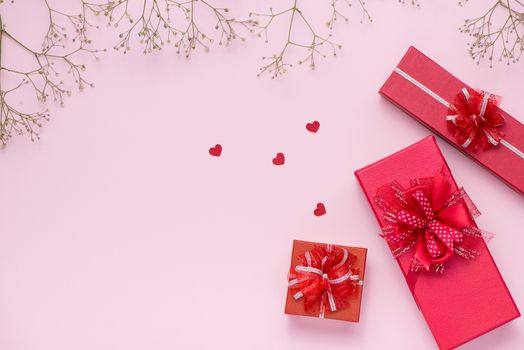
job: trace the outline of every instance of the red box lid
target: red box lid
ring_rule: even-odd
[[[414,274],[418,274],[416,283],[412,291],[413,296],[433,334],[440,349],[452,349],[520,316],[519,311],[484,241],[479,240],[476,250],[482,254],[471,261],[456,257],[447,262],[443,274],[432,272],[410,272],[411,261],[414,255],[414,249],[400,256],[397,261],[407,282]],[[385,225],[381,209],[373,199],[376,191],[390,180],[396,180],[405,186],[411,178],[432,176],[441,169],[450,177],[455,191],[458,187],[434,138],[430,136],[382,160],[356,171],[355,174],[360,183],[380,225]]]
[[[446,119],[448,108],[443,104],[402,75],[398,71],[393,71],[378,93],[381,94],[462,152],[488,169],[517,191],[524,195],[524,154],[519,155],[501,144],[489,150],[474,150],[462,147],[458,142],[448,127]],[[411,46],[396,68],[409,75],[449,103],[453,103],[457,94],[465,87],[469,87],[436,63],[415,48]],[[505,132],[504,140],[517,149],[524,153],[524,125],[505,112],[501,111],[505,119],[505,124],[501,129]]]

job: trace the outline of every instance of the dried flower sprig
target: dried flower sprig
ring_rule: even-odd
[[[313,27],[309,18],[299,5],[299,0],[292,0],[289,7],[283,10],[277,12],[270,8],[268,13],[260,13],[252,12],[249,14],[250,18],[255,18],[254,22],[257,29],[257,35],[264,38],[268,43],[268,33],[270,28],[275,21],[281,18],[287,19],[288,28],[283,46],[279,51],[271,56],[264,56],[263,60],[269,62],[262,66],[259,70],[258,76],[268,72],[274,78],[287,72],[287,69],[293,66],[288,57],[289,49],[296,48],[305,51],[305,55],[298,62],[298,64],[307,64],[313,70],[316,66],[316,61],[318,57],[326,58],[324,47],[328,47],[328,51],[335,57],[338,49],[341,49],[341,45],[332,40],[334,23],[339,17],[348,22],[348,17],[343,14],[340,9],[341,3],[347,7],[351,7],[351,3],[347,0],[329,0],[326,4],[331,7],[331,15],[329,19],[326,23],[328,30],[327,35],[321,35],[318,30]],[[300,41],[295,36],[295,31],[297,26],[301,26],[308,34],[309,38],[305,41]],[[362,18],[361,23],[365,19],[371,21],[371,17],[365,7],[365,1],[358,0],[362,10]]]
[[[397,0],[400,2],[398,3],[405,4],[407,2],[411,2],[409,3],[413,6],[419,7],[420,5],[420,4],[419,0]],[[468,0],[464,0],[466,1]]]
[[[143,46],[143,53],[150,53],[156,50],[160,50],[167,44],[173,44],[178,54],[182,52],[187,58],[199,46],[207,52],[215,40],[201,28],[197,18],[199,11],[205,11],[213,16],[216,22],[214,29],[219,32],[218,45],[229,45],[234,39],[246,40],[240,33],[240,29],[249,31],[254,24],[252,20],[237,20],[228,16],[229,8],[214,7],[208,0],[188,0],[184,1],[162,0],[142,1],[138,15],[132,15],[130,8],[129,0],[113,0],[98,4],[83,1],[85,6],[96,15],[105,15],[108,19],[108,26],[125,27],[119,35],[119,40],[114,46],[114,50],[122,50],[124,54],[131,49],[131,40],[135,33],[138,37],[140,42]]]
[[[15,34],[7,30],[0,13],[0,142],[4,147],[13,135],[28,134],[32,140],[39,139],[39,129],[44,121],[49,119],[48,109],[35,112],[27,112],[15,107],[13,94],[25,87],[32,89],[38,102],[45,103],[50,98],[61,105],[64,105],[64,97],[71,94],[70,85],[76,85],[80,91],[86,86],[94,86],[84,76],[85,65],[76,61],[82,53],[86,53],[98,59],[99,50],[90,48],[91,41],[87,38],[87,29],[91,24],[87,22],[84,12],[78,15],[67,14],[51,7],[47,0],[44,0],[48,14],[49,22],[41,50],[33,49]],[[5,64],[6,60],[1,58],[7,54],[13,52],[11,48],[8,52],[4,45],[8,43],[17,47],[32,60],[32,67],[18,68],[15,63]],[[73,36],[68,35],[70,31],[74,32]],[[5,87],[9,81],[12,86]],[[10,58],[9,62],[17,61]]]
[[[334,25],[338,18],[342,18],[345,22],[349,22],[349,18],[345,13],[340,10],[340,4],[341,2],[348,8],[352,7],[352,3],[348,0],[331,0],[331,8],[332,6],[331,16],[330,20],[326,24],[330,30],[333,30]],[[362,23],[366,20],[372,23],[372,19],[368,11],[365,6],[365,2],[362,0],[358,0],[358,3],[361,9],[362,15],[360,23]]]
[[[460,31],[471,36],[473,41],[469,45],[469,52],[472,58],[478,63],[486,57],[490,63],[490,67],[493,67],[493,60],[496,59],[501,62],[508,64],[517,62],[521,56],[524,50],[524,2],[520,0],[497,0],[482,16],[471,19],[467,19],[464,24],[460,27]],[[468,0],[460,0],[459,5],[465,5]]]

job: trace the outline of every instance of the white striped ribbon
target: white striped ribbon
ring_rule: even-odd
[[[394,73],[395,72],[429,95],[449,109],[452,105],[447,101],[436,93],[420,82],[411,76],[407,73],[403,71],[398,67],[394,68]],[[501,138],[500,143],[508,149],[520,157],[524,159],[524,152],[520,150],[505,140]],[[486,109],[487,103],[489,96],[487,93],[484,97],[483,103],[481,107],[481,111]],[[467,148],[471,142],[471,139],[467,139],[462,145],[462,147]],[[496,141],[486,134],[490,142],[495,145]],[[445,119],[453,121],[454,120],[453,116],[449,116]],[[469,94],[463,90],[462,91],[467,99]]]

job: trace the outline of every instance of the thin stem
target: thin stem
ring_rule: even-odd
[[[2,49],[3,31],[4,33],[3,26],[2,17],[0,13],[0,94],[2,94],[1,86],[2,80],[1,82],[1,77],[2,59]],[[0,123],[1,125],[1,121],[0,119]]]

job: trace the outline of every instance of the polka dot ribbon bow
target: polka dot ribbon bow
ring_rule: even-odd
[[[439,172],[434,177],[412,179],[409,188],[405,189],[399,183],[392,181],[380,188],[375,195],[375,201],[383,210],[383,217],[387,223],[382,229],[382,236],[389,244],[396,258],[414,248],[415,252],[411,268],[414,272],[420,269],[442,272],[444,268],[444,263],[448,261],[455,255],[468,259],[474,258],[480,254],[473,248],[479,238],[490,239],[492,235],[477,228],[472,218],[481,215],[462,188],[452,194],[450,178]]]
[[[289,288],[296,292],[293,296],[295,300],[304,299],[304,309],[307,310],[320,301],[319,313],[319,317],[323,319],[327,306],[331,312],[347,307],[348,297],[356,291],[356,286],[362,284],[357,271],[352,266],[356,258],[346,249],[331,245],[325,246],[317,246],[310,251],[307,251],[299,256],[299,264],[293,268],[289,275]]]
[[[487,92],[474,90],[469,88],[463,88],[457,95],[453,104],[449,105],[448,114],[446,118],[452,131],[460,144],[465,148],[471,147],[473,149],[487,149],[498,145],[504,137],[504,133],[498,129],[504,125],[505,121],[498,106],[501,100],[500,96],[493,95]]]

